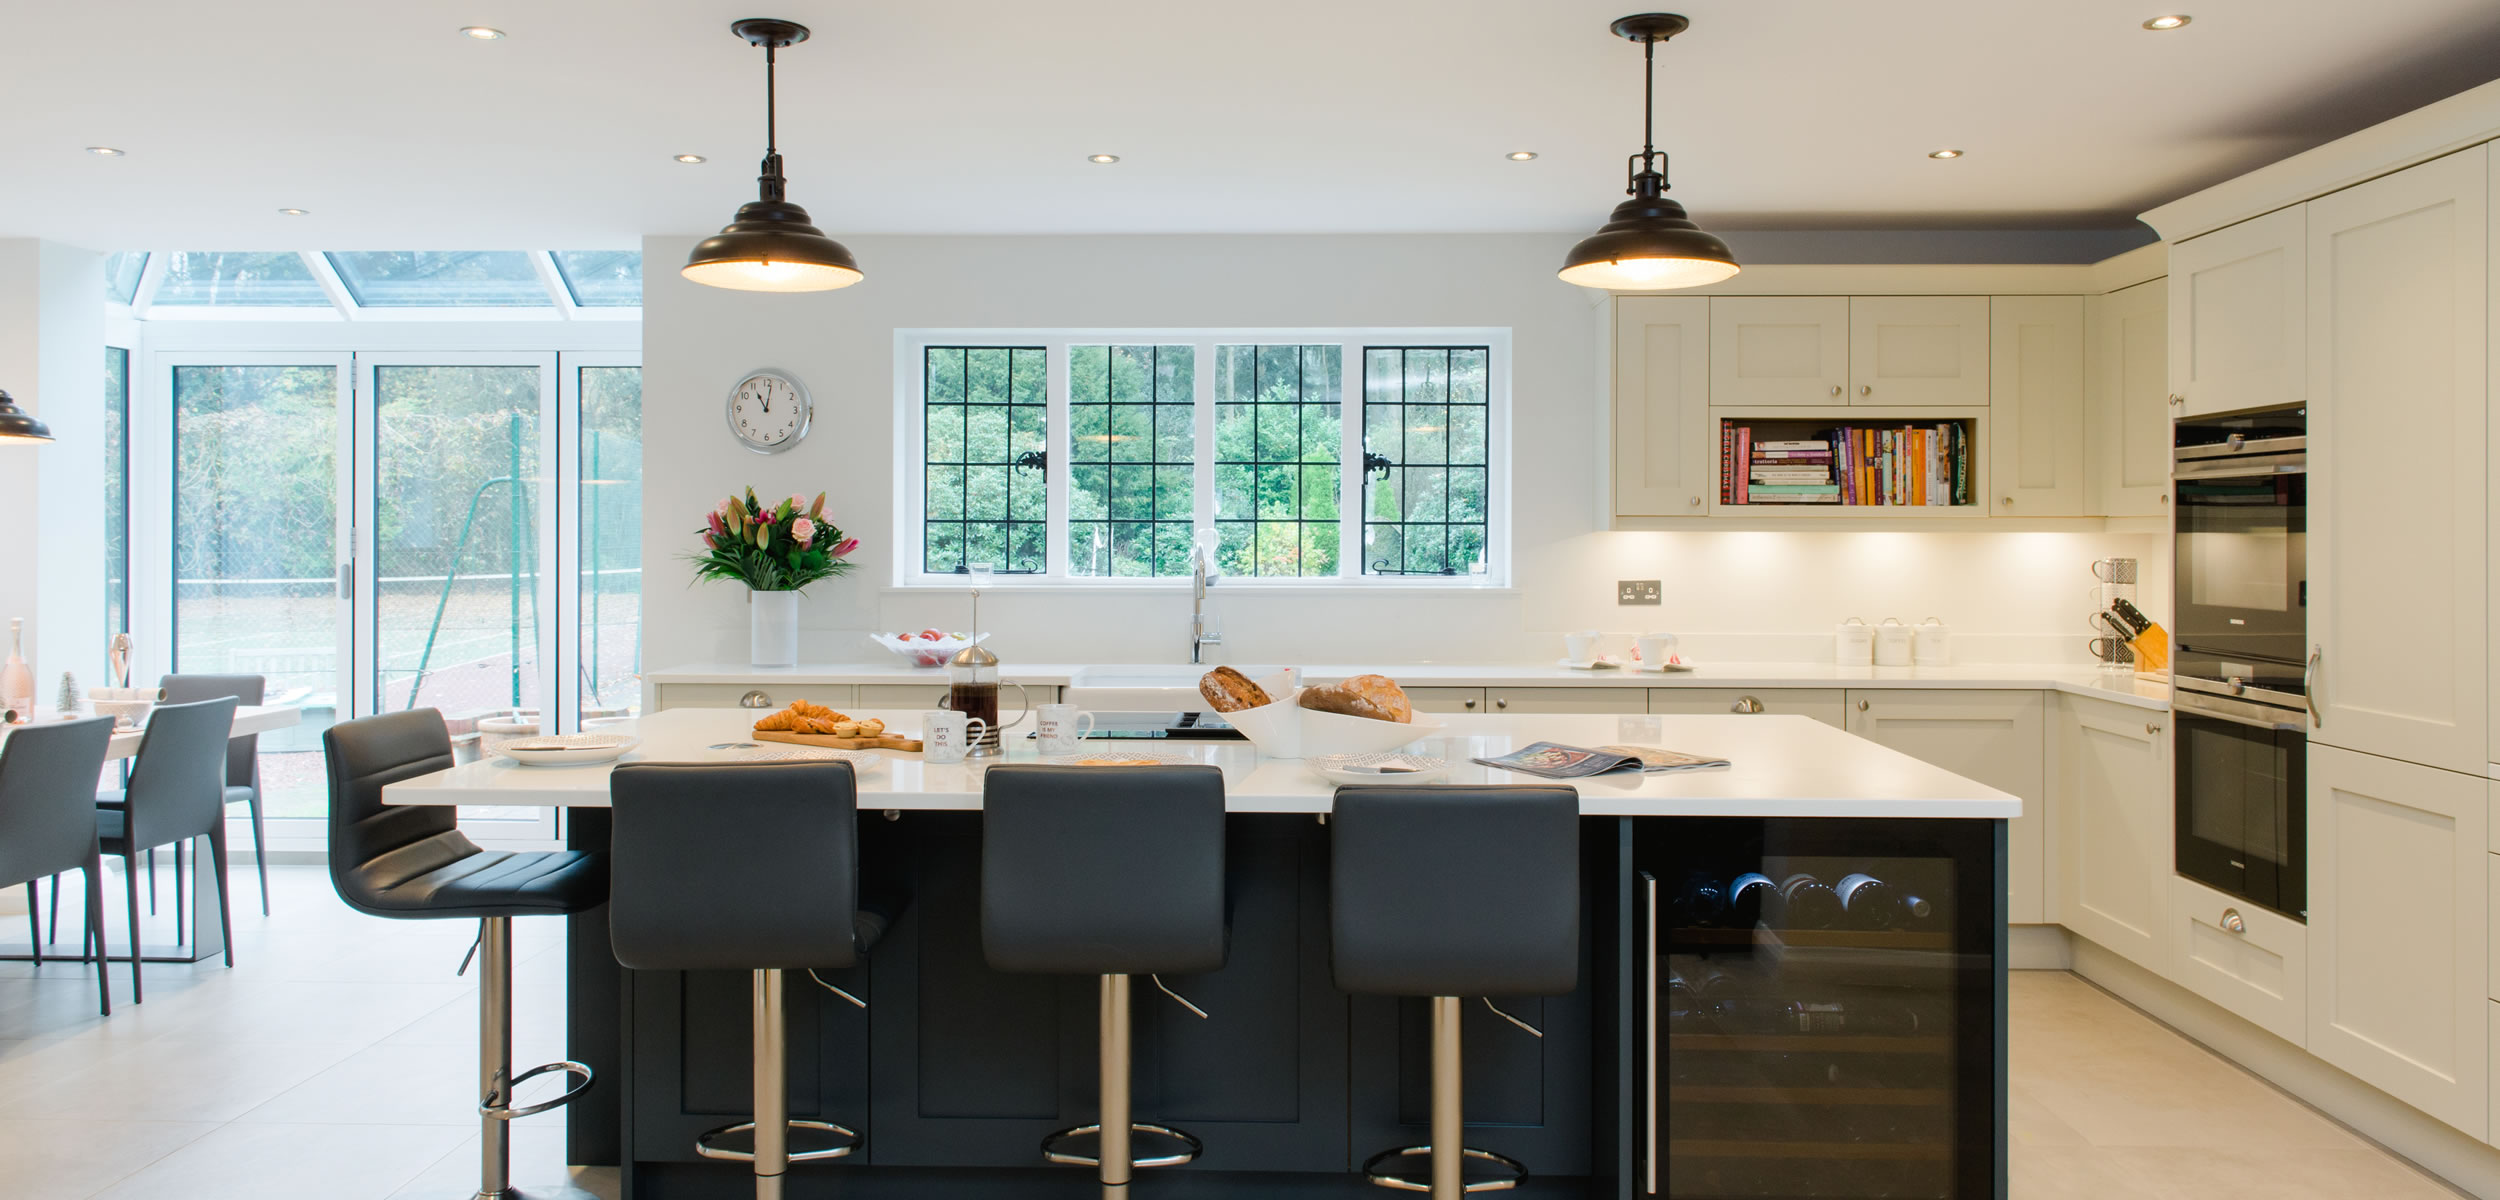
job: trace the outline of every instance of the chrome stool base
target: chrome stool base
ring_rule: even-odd
[[[551,1191],[535,1186],[528,1189],[509,1188],[493,1193],[478,1192],[471,1195],[470,1200],[597,1200],[596,1193],[568,1185],[556,1185],[556,1190]]]
[[[1181,1143],[1183,1150],[1179,1153],[1154,1157],[1134,1158],[1127,1164],[1138,1169],[1179,1165],[1193,1161],[1203,1153],[1203,1144],[1197,1137],[1181,1130],[1147,1123],[1131,1123],[1130,1131],[1172,1139]],[[1053,1163],[1097,1167],[1101,1165],[1100,1158],[1071,1154],[1055,1148],[1068,1140],[1089,1136],[1099,1137],[1103,1129],[1099,1123],[1057,1131],[1045,1137],[1041,1149],[1046,1160]]]
[[[844,1144],[813,1150],[787,1152],[786,1161],[792,1163],[826,1160],[849,1156],[861,1146],[862,1140],[858,1134],[840,1125],[826,1122],[792,1119],[784,1122],[786,1129],[827,1134],[847,1140]],[[756,1128],[756,1122],[746,1122],[714,1129],[699,1136],[694,1144],[696,1153],[705,1158],[750,1162],[755,1160],[755,1151],[720,1148],[714,1140],[742,1133],[752,1135]]]
[[[533,1079],[556,1072],[563,1072],[575,1080],[564,1092],[546,1101],[518,1108],[496,1104],[491,1096],[478,1107],[481,1116],[507,1121],[534,1115],[566,1105],[579,1097],[592,1085],[594,1078],[591,1068],[581,1063],[565,1060],[534,1067],[514,1077],[499,1090],[508,1099],[521,1085]]]
[[[1434,1152],[1431,1146],[1412,1146],[1383,1151],[1366,1160],[1361,1170],[1370,1184],[1390,1189],[1426,1193],[1433,1191],[1431,1182],[1387,1173],[1379,1169],[1386,1160],[1401,1157],[1429,1157]],[[1464,1184],[1461,1189],[1464,1194],[1515,1189],[1530,1174],[1523,1163],[1492,1151],[1469,1147],[1459,1151],[1466,1160],[1490,1163],[1509,1173],[1507,1177],[1482,1180]]]

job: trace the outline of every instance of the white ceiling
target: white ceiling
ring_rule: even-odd
[[[732,18],[773,14],[809,23],[816,37],[782,55],[782,139],[795,198],[830,232],[1567,231],[1593,228],[1620,193],[1623,158],[1638,147],[1639,51],[1604,28],[1631,0],[1043,0],[769,0],[296,0],[8,3],[0,7],[0,232],[99,247],[591,247],[716,228],[751,191],[762,135],[762,55],[726,32]],[[1660,51],[1661,143],[1673,153],[1676,193],[1706,224],[1727,229],[2120,225],[2142,209],[2500,74],[2500,5],[2487,0],[2383,0],[2356,8],[2323,0],[1677,0],[1695,27]],[[2138,26],[2169,3],[2195,15],[2188,29],[2157,35]],[[505,41],[475,42],[456,33],[470,23],[507,29]],[[1924,155],[1948,145],[1969,155],[1948,163]]]

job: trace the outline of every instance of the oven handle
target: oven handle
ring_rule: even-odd
[[[2174,697],[2174,708],[2180,715],[2213,719],[2253,728],[2274,731],[2300,731],[2301,727],[2297,723],[2265,721],[2202,707]]]
[[[2284,461],[2277,459],[2270,461],[2238,460],[2219,460],[2207,465],[2194,460],[2177,462],[2173,477],[2180,480],[2195,480],[2302,475],[2306,472],[2305,460]]]

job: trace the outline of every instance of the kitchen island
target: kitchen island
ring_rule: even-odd
[[[1800,716],[1454,715],[1413,751],[1451,759],[1453,784],[1527,780],[1464,762],[1540,740],[1658,745],[1728,758],[1725,770],[1583,780],[1583,971],[1571,995],[1498,1001],[1546,1034],[1535,1039],[1486,1014],[1466,1024],[1469,1141],[1523,1161],[1535,1172],[1523,1194],[1562,1196],[2003,1195],[2004,1185],[2004,828],[2019,800]],[[980,766],[933,766],[882,751],[859,780],[866,867],[895,873],[912,902],[866,965],[827,979],[869,1001],[858,1011],[797,975],[791,987],[793,1115],[848,1124],[868,1139],[858,1156],[792,1173],[794,1196],[1020,1197],[1089,1193],[1088,1172],[1039,1165],[1039,1139],[1091,1112],[1093,980],[1000,975],[983,964],[977,914]],[[1424,1002],[1348,997],[1329,985],[1325,824],[1332,788],[1299,762],[1265,759],[1241,742],[1165,746],[1224,769],[1232,821],[1233,954],[1220,972],[1166,982],[1214,1015],[1202,1022],[1157,999],[1137,1005],[1139,1112],[1204,1138],[1202,1159],[1140,1180],[1169,1196],[1370,1196],[1353,1167],[1377,1149],[1421,1141],[1428,1101]],[[746,1109],[748,979],[741,973],[622,972],[609,957],[603,911],[572,919],[569,955],[570,1053],[598,1069],[603,1084],[570,1110],[572,1161],[622,1164],[628,1195],[644,1200],[743,1195],[745,1173],[695,1156],[693,1138]],[[604,846],[607,766],[536,768],[486,760],[389,786],[387,802],[565,806],[575,847]],[[642,719],[634,761],[724,761],[780,749],[718,749],[742,740],[754,712],[680,708]],[[1882,919],[1834,916],[1821,889],[1859,875],[1880,879],[1898,910]],[[870,713],[910,730],[916,713]],[[1035,757],[1011,732],[1011,762]]]

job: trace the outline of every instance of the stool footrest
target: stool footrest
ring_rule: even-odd
[[[1136,1169],[1180,1165],[1195,1160],[1204,1152],[1200,1139],[1184,1131],[1147,1123],[1131,1123],[1132,1132],[1170,1138],[1182,1144],[1183,1152],[1162,1156],[1133,1158],[1130,1165]],[[1073,1127],[1052,1133],[1043,1139],[1042,1150],[1046,1160],[1053,1163],[1100,1167],[1100,1158],[1068,1154],[1056,1148],[1063,1142],[1077,1137],[1098,1136],[1103,1131],[1100,1124]]]
[[[573,1076],[575,1080],[562,1094],[545,1101],[523,1107],[497,1106],[490,1101],[481,1103],[479,1110],[482,1116],[507,1121],[542,1113],[568,1104],[586,1092],[593,1082],[593,1071],[585,1064],[569,1061],[560,1061],[534,1067],[513,1078],[505,1090],[506,1094],[515,1093],[522,1084],[540,1076],[560,1072]]]
[[[827,1122],[793,1119],[785,1123],[790,1130],[824,1133],[847,1139],[847,1143],[827,1148],[804,1151],[792,1150],[787,1157],[791,1164],[832,1159],[850,1155],[862,1145],[859,1135],[845,1127]],[[739,1133],[752,1134],[756,1127],[753,1121],[713,1129],[699,1136],[695,1143],[696,1153],[704,1158],[751,1162],[755,1156],[752,1150],[721,1149],[713,1144],[715,1139]]]
[[[1428,1157],[1434,1152],[1430,1146],[1411,1146],[1388,1150],[1375,1154],[1364,1162],[1362,1172],[1370,1184],[1390,1189],[1429,1193],[1432,1189],[1430,1182],[1392,1174],[1379,1170],[1386,1160],[1401,1157]],[[1463,1192],[1472,1193],[1514,1189],[1529,1176],[1527,1168],[1518,1161],[1492,1151],[1469,1147],[1460,1152],[1468,1160],[1490,1163],[1508,1172],[1508,1177],[1481,1180],[1463,1185]]]

